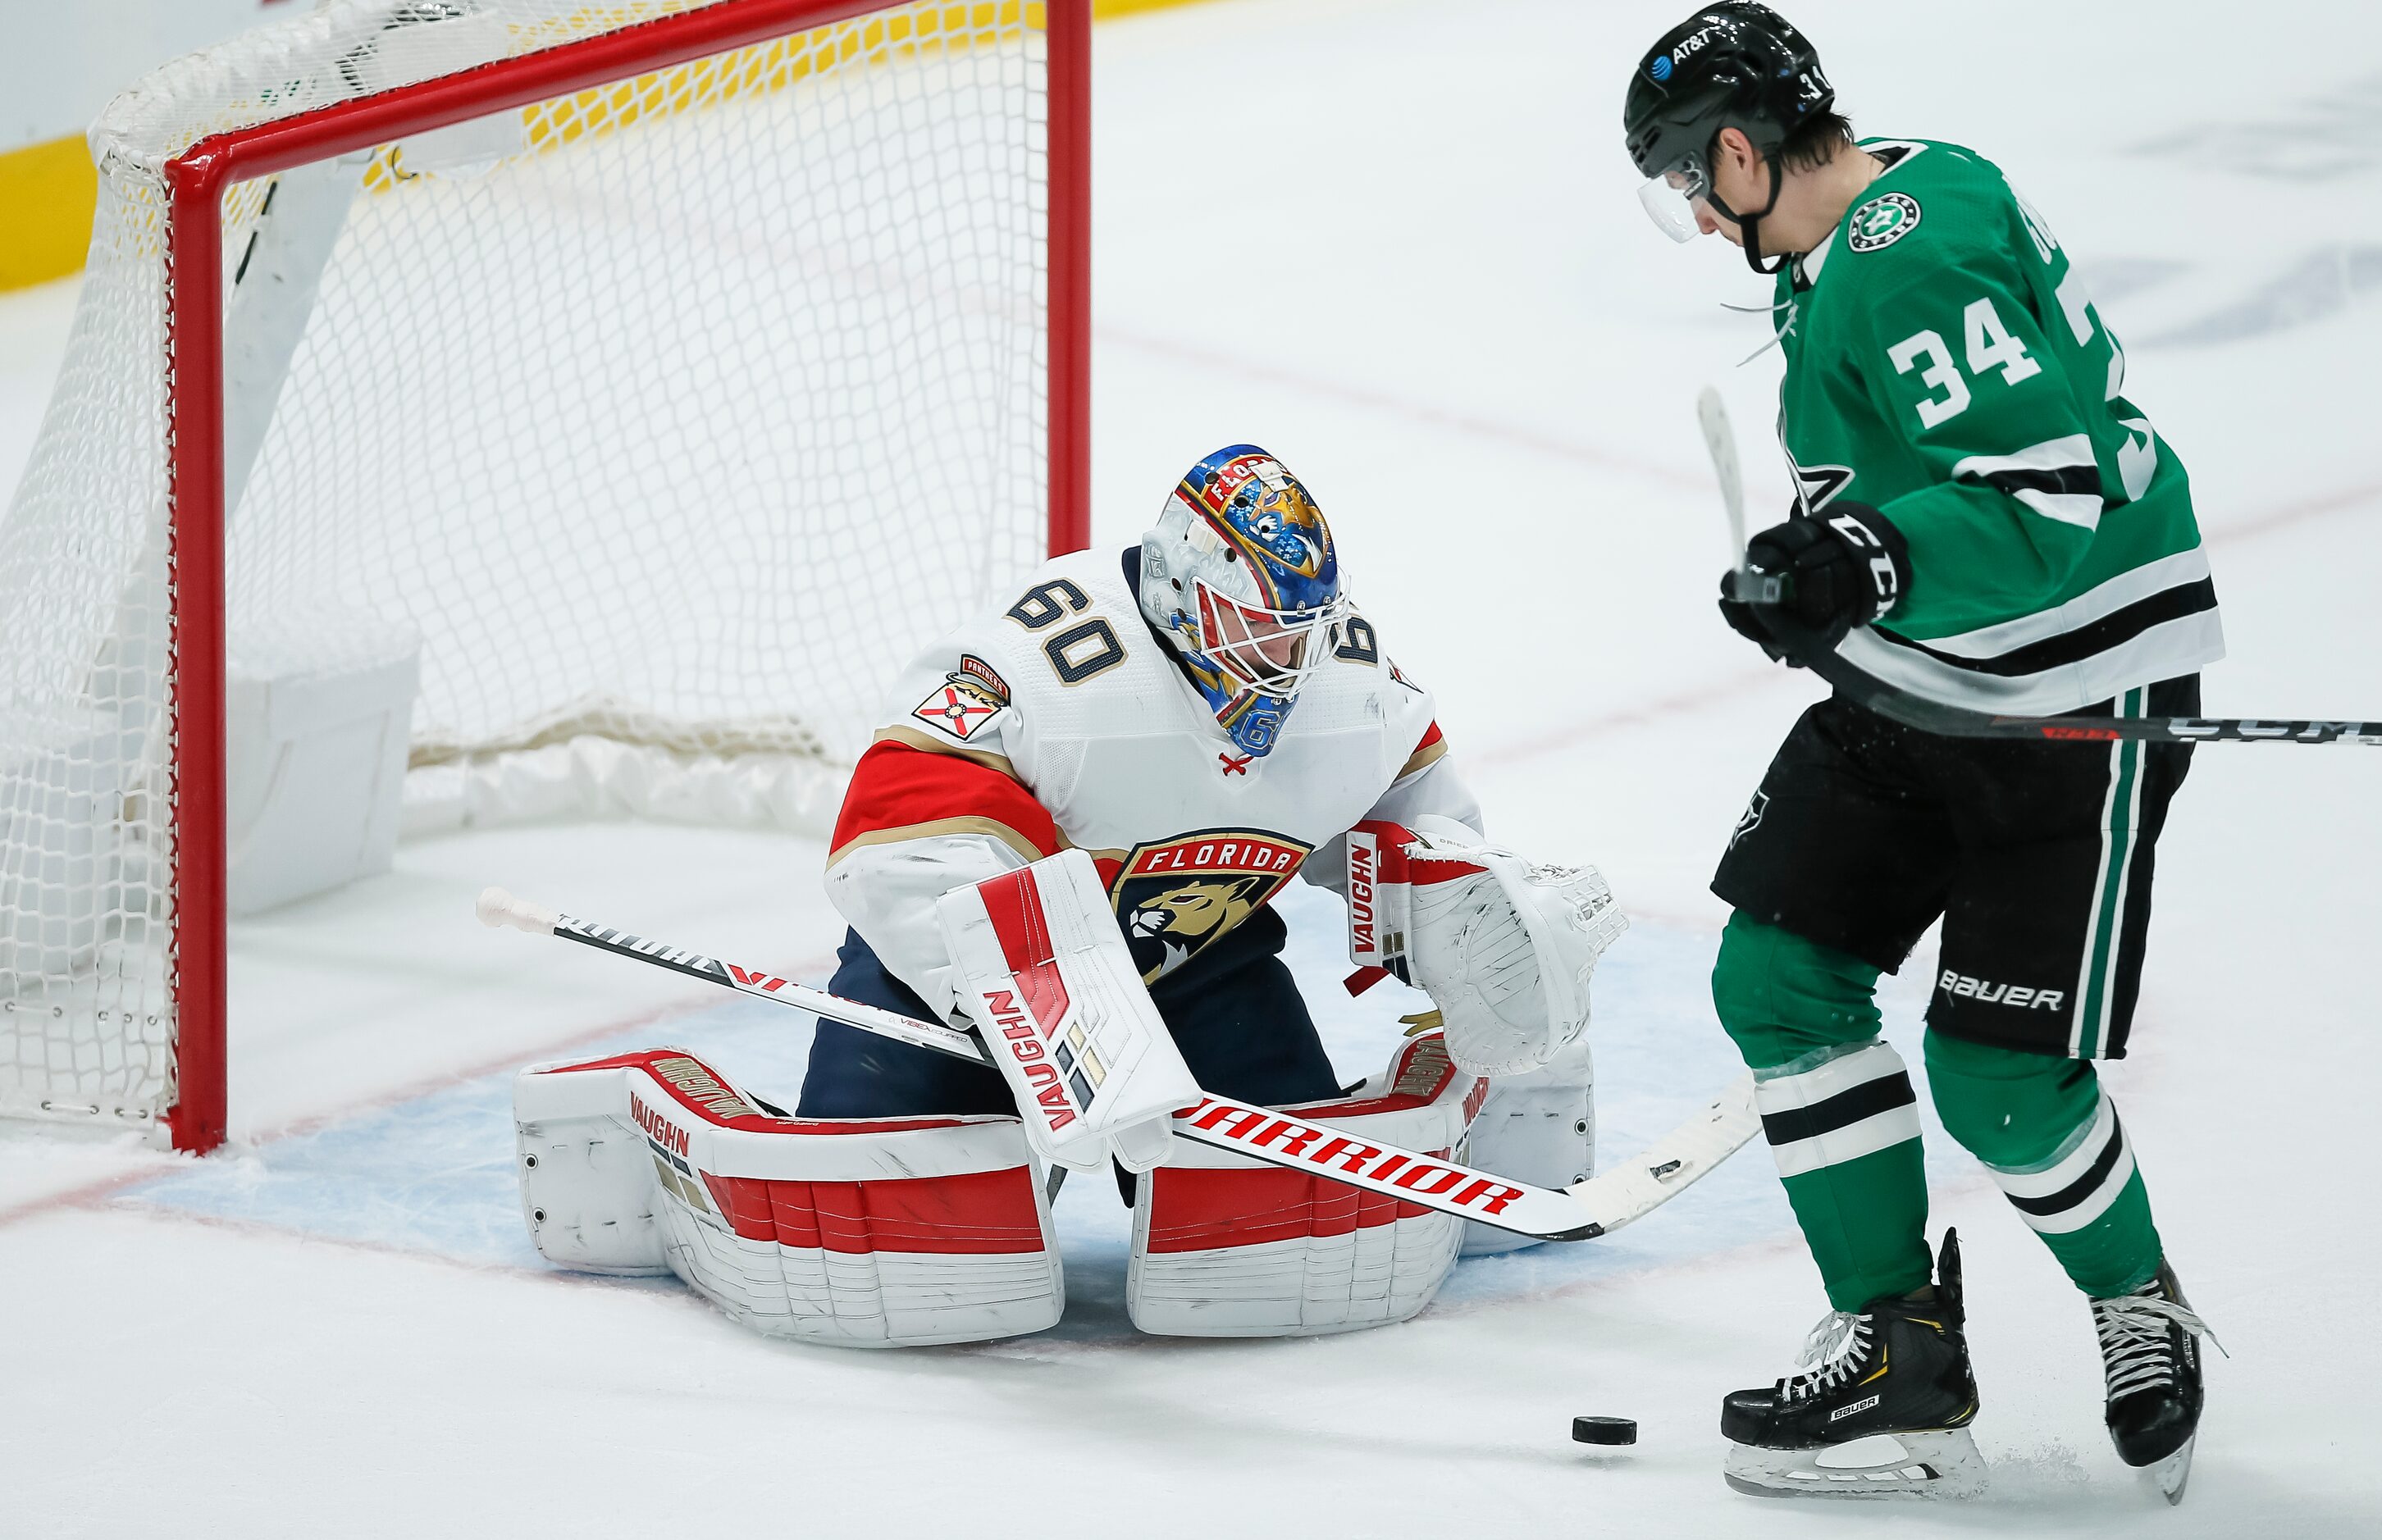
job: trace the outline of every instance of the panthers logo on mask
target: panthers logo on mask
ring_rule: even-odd
[[[1111,898],[1136,963],[1146,984],[1156,982],[1203,951],[1265,905],[1295,873],[1312,848],[1283,837],[1244,830],[1206,830],[1138,846],[1124,860],[1111,886]]]

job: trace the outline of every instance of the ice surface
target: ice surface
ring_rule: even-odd
[[[1947,1141],[1931,1141],[1938,1219],[1962,1227],[1993,1491],[1972,1508],[1799,1510],[1721,1487],[1716,1399],[1777,1372],[1823,1303],[1759,1150],[1610,1241],[1465,1263],[1433,1309],[1408,1326],[1327,1340],[1234,1344],[1136,1338],[1122,1312],[1124,1216],[1103,1183],[1077,1180],[1061,1198],[1071,1311],[1054,1333],[981,1348],[869,1355],[760,1343],[672,1286],[574,1280],[536,1265],[511,1209],[504,1083],[515,1064],[623,1042],[684,1041],[767,1092],[793,1084],[802,1020],[622,962],[472,924],[482,884],[814,979],[836,939],[810,844],[675,828],[526,829],[408,845],[392,877],[241,929],[235,947],[234,1151],[197,1166],[111,1144],[0,1144],[0,1290],[12,1327],[0,1370],[0,1532],[110,1536],[170,1522],[192,1534],[611,1534],[764,1524],[803,1534],[1175,1535],[2370,1534],[2382,1531],[2382,1464],[2365,1412],[2382,1334],[2362,1305],[2377,1270],[2369,1127],[2382,1065],[2363,963],[2382,912],[2376,752],[2248,748],[2203,752],[2167,832],[2135,1056],[2109,1069],[2176,1263],[2225,1342],[2190,1498],[2171,1511],[2108,1451],[2087,1316],[2041,1247]],[[1098,32],[1098,538],[1129,540],[1184,464],[1222,442],[1264,443],[1315,486],[1391,654],[1441,692],[1448,732],[1501,837],[1534,852],[1597,860],[1639,921],[1600,973],[1596,1012],[1605,1157],[1631,1147],[1720,1083],[1731,1061],[1703,994],[1721,910],[1702,890],[1713,855],[1810,682],[1762,665],[1709,608],[1723,538],[1689,403],[1716,380],[1740,424],[1756,514],[1786,495],[1767,443],[1775,356],[1737,370],[1762,323],[1717,308],[1764,297],[1731,250],[1670,247],[1639,213],[1614,130],[1622,73],[1677,0],[1237,0],[1123,20]],[[2206,681],[2212,712],[2382,715],[2382,495],[2370,361],[2382,350],[2382,144],[2372,130],[2382,15],[2363,3],[1922,6],[1811,0],[1796,9],[1864,129],[1970,142],[2005,165],[2051,219],[2132,352],[2129,389],[2193,471],[2233,654]],[[0,302],[0,483],[22,456],[70,310],[63,286]],[[1329,898],[1295,893],[1296,948],[1338,1063],[1353,1076],[1385,1055],[1397,1000],[1341,997]],[[1885,992],[1890,1035],[1912,1054],[1929,948]],[[1584,1451],[1565,1436],[1575,1412],[1637,1417],[1639,1446]]]

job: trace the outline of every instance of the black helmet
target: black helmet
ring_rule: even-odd
[[[1748,258],[1759,265],[1755,225],[1769,209],[1743,215],[1730,210],[1712,193],[1711,148],[1721,128],[1737,128],[1772,165],[1772,205],[1780,185],[1776,152],[1797,128],[1834,104],[1834,92],[1809,42],[1768,6],[1747,0],[1725,0],[1704,7],[1665,34],[1639,62],[1626,97],[1624,121],[1627,151],[1651,185],[1676,176],[1671,186],[1689,198],[1701,197],[1746,227]],[[1650,198],[1649,210],[1666,231],[1682,240],[1694,234],[1692,224],[1684,230]]]

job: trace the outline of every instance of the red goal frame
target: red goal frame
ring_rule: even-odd
[[[167,642],[175,678],[170,718],[175,784],[174,902],[167,964],[175,1007],[176,1103],[164,1113],[174,1148],[204,1154],[226,1140],[227,974],[224,522],[225,519],[221,210],[227,186],[467,120],[890,8],[899,0],[718,0],[718,4],[199,141],[167,164],[167,557],[175,586]],[[1053,556],[1088,544],[1089,439],[1089,43],[1092,0],[1040,0],[1046,21],[1049,461],[1048,549]]]

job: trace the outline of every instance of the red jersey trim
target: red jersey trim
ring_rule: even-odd
[[[1447,746],[1442,730],[1434,718],[1394,779],[1402,780],[1430,766],[1446,754]]]
[[[858,847],[953,833],[983,833],[1001,839],[1029,862],[1059,852],[1063,844],[1051,816],[1014,777],[970,757],[926,751],[890,738],[876,742],[862,755],[845,796],[831,840],[830,866]]]

